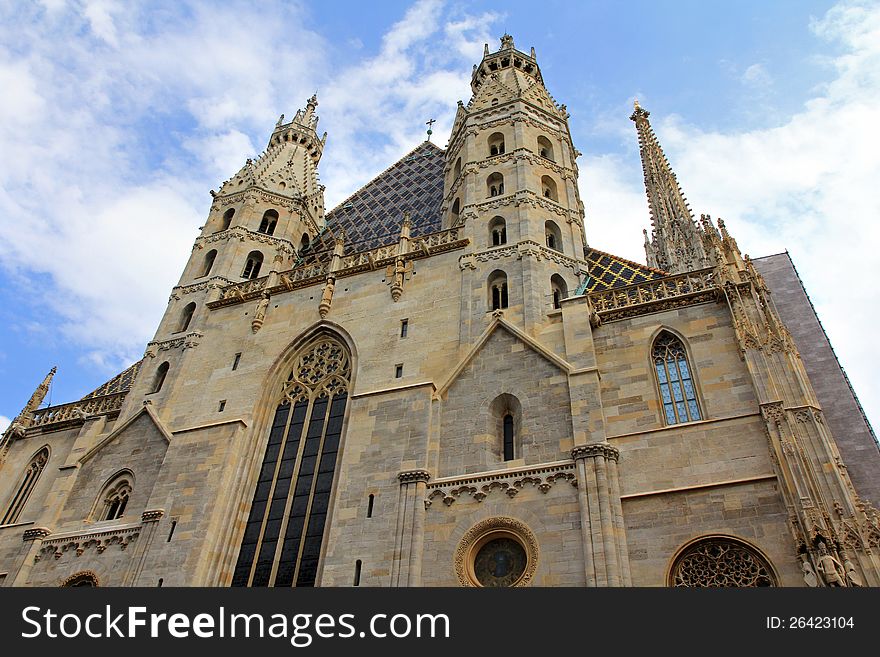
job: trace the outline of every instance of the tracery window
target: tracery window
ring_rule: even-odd
[[[696,395],[694,382],[684,346],[680,339],[667,331],[662,331],[656,339],[652,351],[652,355],[666,423],[671,424],[700,420],[702,418]]]
[[[258,230],[258,232],[273,236],[279,217],[278,212],[273,209],[270,209],[265,212]]]
[[[682,551],[676,560],[670,573],[669,585],[679,587],[761,587],[778,586],[771,567],[765,558],[744,542],[722,537],[714,537],[697,541]]]
[[[114,477],[105,487],[100,497],[96,510],[96,515],[98,520],[114,520],[123,517],[124,513],[132,492],[132,484],[133,478],[129,472],[125,472]]]
[[[347,348],[333,336],[323,336],[308,346],[296,357],[276,410],[232,581],[232,586],[314,586],[315,582],[341,435],[351,376],[351,360]]]
[[[24,473],[13,497],[2,519],[0,525],[13,524],[17,521],[28,499],[35,487],[38,480],[44,469],[49,457],[49,449],[46,445],[34,455]]]
[[[507,240],[506,233],[506,224],[505,219],[499,216],[495,216],[489,224],[490,232],[490,240],[492,246],[498,246],[506,244]]]

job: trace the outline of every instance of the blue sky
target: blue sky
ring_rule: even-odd
[[[292,115],[317,89],[321,129],[330,133],[320,169],[329,208],[424,139],[424,120],[436,117],[434,140],[444,146],[458,99],[468,100],[470,71],[487,41],[494,50],[506,30],[525,52],[534,45],[549,90],[571,113],[571,131],[580,152],[580,185],[586,208],[589,244],[643,262],[641,230],[649,222],[633,125],[628,119],[634,97],[652,112],[652,120],[694,211],[723,218],[745,252],[756,257],[789,249],[840,357],[874,423],[880,423],[879,357],[868,330],[880,323],[880,294],[872,283],[877,265],[880,163],[873,134],[880,112],[880,8],[876,3],[793,1],[489,2],[148,2],[46,0],[30,4],[0,1],[0,153],[0,427],[18,411],[52,364],[60,367],[51,394],[53,404],[76,399],[143,355],[210,205],[209,193],[262,149],[279,114]]]

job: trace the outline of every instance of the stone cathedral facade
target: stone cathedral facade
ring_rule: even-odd
[[[644,110],[637,105],[631,117],[638,137],[653,228],[645,234],[647,266],[626,260],[589,245],[567,110],[548,93],[536,58],[507,37],[473,69],[471,100],[460,103],[446,150],[425,141],[328,213],[317,173],[327,135],[318,135],[315,97],[289,121],[281,117],[264,152],[221,185],[144,359],[79,401],[40,409],[51,372],[1,439],[0,460],[0,580],[3,586],[880,586],[880,527],[877,512],[880,454],[868,424],[831,353],[787,255],[750,261],[721,220],[694,219]]]

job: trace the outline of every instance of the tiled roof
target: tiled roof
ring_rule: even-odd
[[[588,248],[586,252],[586,259],[589,264],[589,273],[590,279],[586,287],[586,292],[590,292],[644,282],[669,276],[669,274],[660,270],[651,268],[596,249]]]
[[[82,398],[83,400],[127,391],[130,389],[137,374],[142,361],[139,361],[134,364]]]
[[[361,252],[398,242],[403,212],[410,212],[412,224],[411,236],[416,237],[441,230],[439,209],[442,201],[445,152],[431,142],[424,142],[372,180],[326,215],[327,226],[301,255],[304,263],[327,260],[333,248],[333,236],[341,227],[346,233],[345,254]],[[588,292],[633,284],[664,277],[670,274],[596,249],[588,248],[584,256],[589,264],[589,280],[584,291]]]
[[[440,211],[443,189],[443,170],[445,163],[445,151],[431,142],[424,142],[326,214],[327,228],[315,238],[302,255],[304,262],[325,259],[333,247],[333,236],[340,228],[346,232],[345,253],[350,254],[369,250],[398,242],[404,212],[409,212],[412,224],[411,236],[416,237],[441,230]]]

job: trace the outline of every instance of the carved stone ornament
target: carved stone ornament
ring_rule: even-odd
[[[573,460],[589,458],[593,458],[601,456],[608,460],[618,461],[619,457],[619,450],[607,443],[596,443],[594,444],[576,446],[571,451],[571,456]]]
[[[60,587],[99,587],[99,580],[96,574],[92,570],[81,571],[67,577],[60,583]]]
[[[479,522],[466,532],[460,541],[454,557],[454,566],[460,585],[466,587],[501,586],[521,587],[526,586],[531,582],[537,567],[539,552],[537,540],[529,527],[520,521],[509,517],[494,517]],[[488,553],[494,545],[501,547],[494,554]]]
[[[398,478],[401,484],[402,485],[419,482],[428,482],[431,477],[430,473],[426,470],[412,470],[398,473]]]

